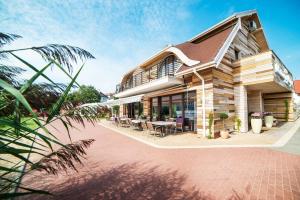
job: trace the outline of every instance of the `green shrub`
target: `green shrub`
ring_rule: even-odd
[[[225,120],[229,117],[227,113],[223,112],[224,113],[220,113],[220,118],[223,122],[223,128],[225,131]]]

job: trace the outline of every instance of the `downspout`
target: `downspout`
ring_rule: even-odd
[[[203,131],[204,135],[203,133],[202,136],[206,137],[206,119],[205,104],[205,83],[204,78],[195,70],[197,69],[193,69],[193,73],[201,80],[202,84],[202,123]]]

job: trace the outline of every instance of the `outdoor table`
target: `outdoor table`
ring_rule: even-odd
[[[155,122],[150,122],[155,126],[160,126],[165,129],[165,128],[169,126],[176,125],[176,122],[164,121],[153,121]],[[163,131],[162,128],[161,131]]]
[[[162,121],[155,121],[150,123],[154,124],[152,125],[159,126],[167,126],[176,125],[176,122]]]
[[[139,129],[137,130],[143,130],[142,126],[141,128],[141,123],[144,122],[146,122],[146,120],[131,120],[132,123],[136,125]]]
[[[147,120],[132,120],[131,119],[132,123],[137,124],[142,123],[140,122],[145,122]]]

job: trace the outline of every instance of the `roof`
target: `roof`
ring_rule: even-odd
[[[200,61],[201,64],[207,63],[214,60],[214,59],[227,38],[231,32],[233,28],[233,26],[231,26],[221,31],[205,39],[204,39],[198,43],[189,42],[185,42],[181,44],[174,46],[176,47],[182,51],[185,55],[191,59]],[[188,68],[185,64],[177,71],[179,72],[184,70]]]
[[[300,94],[300,80],[294,80],[294,87],[295,93]]]
[[[236,13],[213,26],[185,42],[177,45],[172,46],[168,46],[155,54],[132,70],[125,75],[122,80],[124,80],[127,76],[132,74],[134,70],[140,67],[146,67],[150,65],[159,59],[171,53],[176,55],[184,64],[177,70],[178,75],[186,73],[191,69],[197,66],[198,67],[205,66],[211,63],[217,67],[237,33],[241,27],[241,18],[248,17],[253,17],[256,21],[259,28],[253,34],[260,38],[260,40],[264,49],[268,49],[268,45],[263,32],[256,10],[247,11]]]
[[[216,29],[231,21],[241,17],[247,16],[255,14],[257,14],[257,11],[255,10],[249,10],[247,11],[246,11],[235,13],[227,18],[218,23],[202,32],[195,36],[191,39],[188,41],[192,42],[203,36]]]

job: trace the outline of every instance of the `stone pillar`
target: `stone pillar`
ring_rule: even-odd
[[[245,86],[241,85],[234,87],[234,92],[235,110],[236,115],[241,121],[241,126],[240,131],[243,132],[247,132],[248,130],[248,113],[247,90]]]

